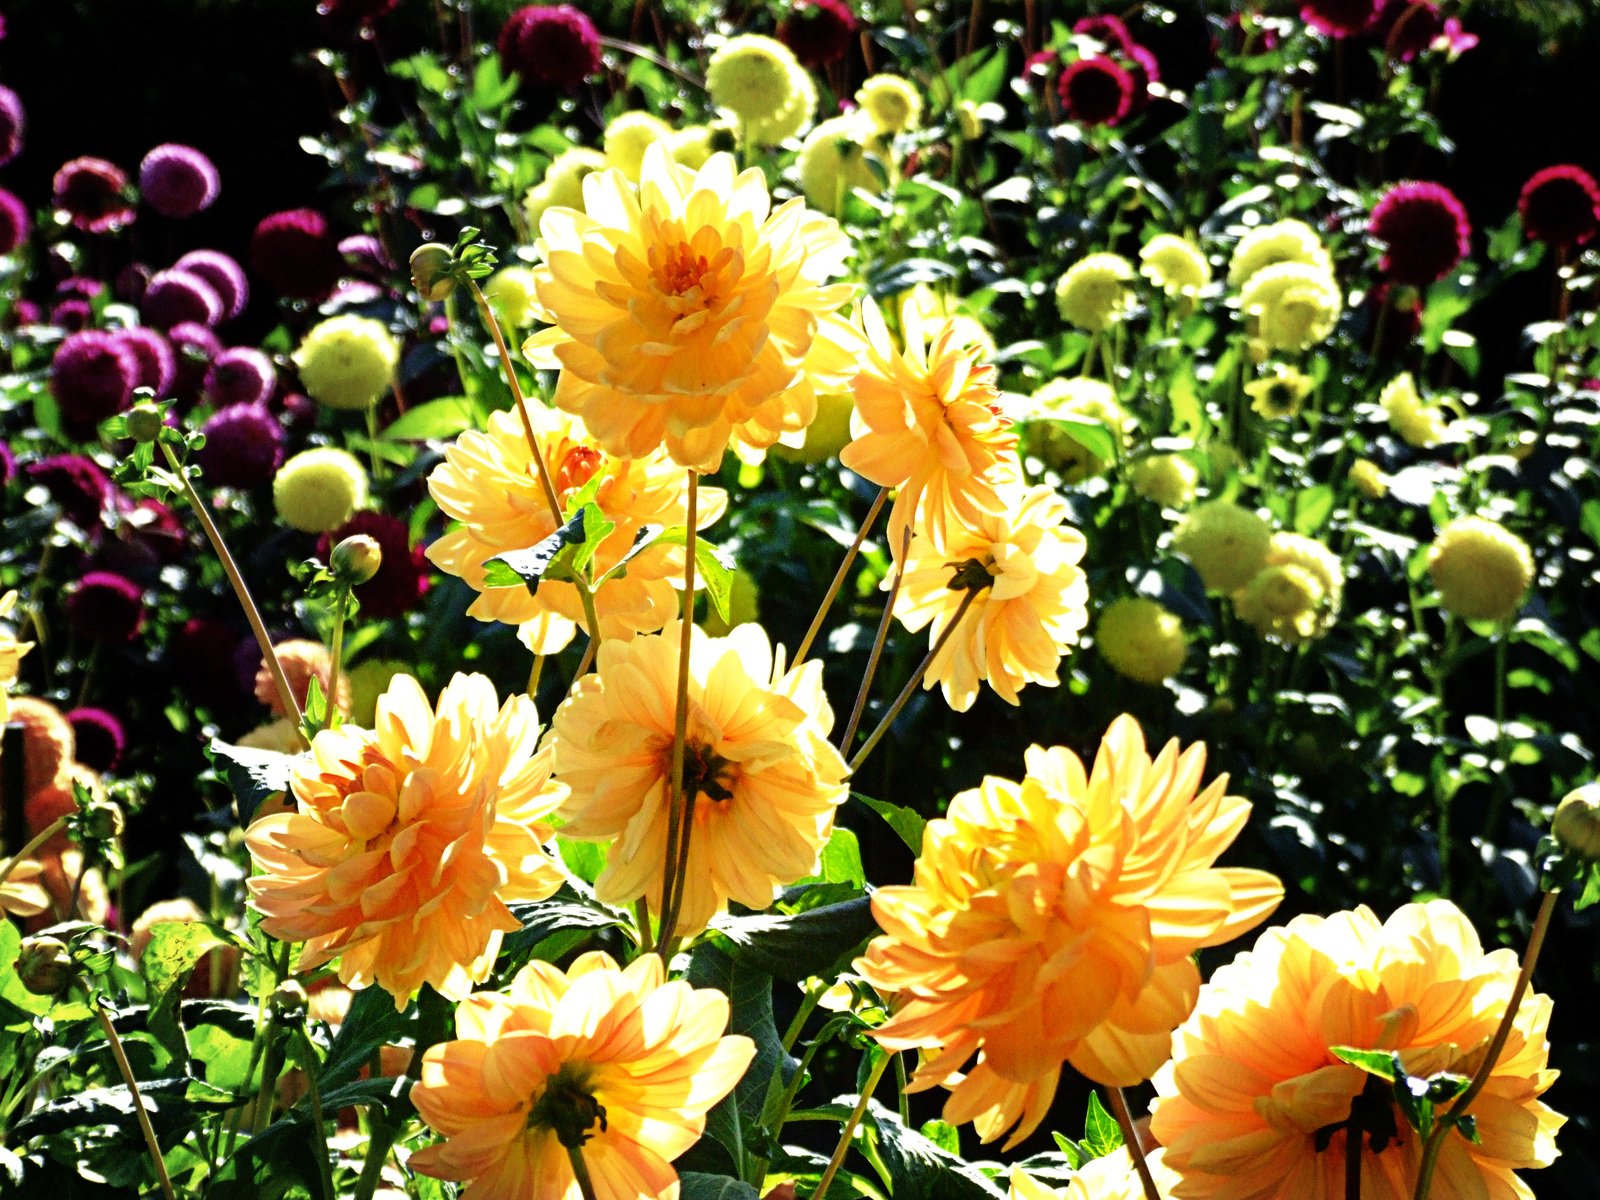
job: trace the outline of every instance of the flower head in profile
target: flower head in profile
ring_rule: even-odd
[[[815,412],[815,393],[841,390],[854,372],[859,338],[837,311],[852,296],[852,285],[827,282],[842,271],[851,243],[832,219],[810,211],[798,197],[772,210],[765,177],[759,168],[738,173],[731,155],[715,154],[697,171],[673,163],[666,145],[647,148],[637,189],[617,170],[597,171],[584,179],[585,211],[550,208],[541,217],[536,289],[543,317],[553,326],[532,336],[523,347],[536,366],[562,369],[554,397],[557,406],[581,416],[602,447],[615,457],[644,457],[664,444],[675,462],[700,471],[715,471],[729,445],[753,461],[779,440],[798,446]]]
[[[1134,297],[1128,285],[1135,276],[1129,261],[1115,253],[1093,253],[1078,261],[1062,275],[1055,286],[1055,298],[1060,315],[1071,324],[1092,333],[1102,332],[1112,324],[1124,318],[1133,305]]]
[[[1170,234],[1159,234],[1142,247],[1139,254],[1140,273],[1172,297],[1193,297],[1211,282],[1211,270],[1203,252],[1189,239]]]
[[[704,1133],[707,1111],[733,1089],[754,1057],[754,1043],[742,1035],[725,1035],[730,1003],[720,991],[665,978],[661,958],[646,953],[622,969],[603,951],[581,955],[567,972],[538,960],[527,965],[502,992],[477,992],[455,1011],[456,1038],[429,1048],[411,1097],[424,1121],[446,1139],[411,1155],[409,1167],[428,1176],[467,1183],[461,1200],[582,1200],[569,1153],[579,1148],[597,1200],[635,1200],[642,1195],[677,1200],[679,1183],[672,1163]]]
[[[1332,262],[1316,231],[1304,222],[1294,219],[1280,221],[1252,228],[1242,235],[1230,259],[1228,283],[1232,287],[1240,287],[1257,271],[1277,263],[1290,262],[1319,268],[1331,274]]]
[[[543,821],[566,798],[566,788],[550,778],[550,754],[538,747],[537,716],[528,697],[517,695],[498,706],[494,686],[482,675],[456,675],[431,707],[414,677],[397,675],[377,704],[374,730],[345,726],[317,734],[308,760],[297,760],[290,787],[295,809],[255,820],[245,838],[259,873],[250,880],[251,903],[271,937],[305,943],[299,962],[303,971],[338,958],[338,977],[353,989],[376,983],[394,996],[399,1009],[425,982],[450,999],[460,1000],[489,975],[503,934],[519,927],[506,902],[543,900],[559,887],[563,875],[543,846],[553,832]]]
[[[820,212],[836,216],[842,211],[846,197],[857,188],[873,196],[882,192],[885,180],[894,179],[895,166],[886,142],[859,110],[822,121],[807,135],[796,160],[800,183],[808,204]]]
[[[821,685],[820,660],[787,671],[759,625],[745,623],[721,639],[694,630],[689,666],[688,715],[683,772],[684,810],[692,824],[687,867],[678,876],[684,888],[675,928],[685,936],[701,931],[729,899],[758,911],[770,906],[779,888],[813,873],[830,832],[835,810],[847,795],[845,763],[827,739],[834,718]],[[590,840],[613,839],[595,889],[600,900],[620,905],[645,895],[654,913],[661,914],[664,865],[667,859],[680,628],[675,622],[657,636],[601,643],[596,671],[582,678],[551,721],[556,774],[572,791],[562,810],[563,836]]]
[[[1342,294],[1332,275],[1321,268],[1298,263],[1278,263],[1255,271],[1245,283],[1240,296],[1240,308],[1253,322],[1254,333],[1268,349],[1304,350],[1326,339],[1332,332],[1342,311]]]
[[[937,644],[970,595],[968,610],[925,674],[924,688],[940,683],[947,702],[958,712],[971,708],[984,681],[1007,703],[1018,704],[1018,691],[1028,683],[1056,686],[1061,657],[1077,639],[1087,621],[1087,582],[1078,564],[1085,551],[1084,537],[1066,523],[1069,507],[1051,488],[1041,485],[1026,492],[1009,488],[1005,512],[981,515],[972,524],[952,523],[942,544],[926,534],[912,540],[894,613],[911,633],[929,627],[931,644]]]
[[[1337,616],[1341,603],[1344,569],[1340,559],[1319,541],[1291,532],[1273,533],[1261,568],[1234,600],[1237,614],[1264,635],[1270,635],[1287,644],[1293,645],[1325,634]]]
[[[1201,787],[1206,747],[1169,743],[1152,760],[1137,721],[1122,715],[1110,727],[1090,770],[1068,748],[1031,747],[1021,782],[991,776],[952,800],[946,816],[927,823],[912,885],[880,888],[871,901],[882,930],[855,968],[891,1002],[892,1017],[873,1032],[885,1049],[922,1051],[912,1089],[947,1086],[946,1121],[973,1122],[986,1142],[1013,1130],[1007,1148],[1029,1135],[1047,1113],[1064,1061],[1099,1083],[1127,1087],[1150,1077],[1167,1057],[1171,1031],[1188,1016],[1201,983],[1193,952],[1229,940],[1264,920],[1283,896],[1280,881],[1264,872],[1211,866],[1238,834],[1250,812],[1246,800],[1226,794],[1226,776]]]
[[[1361,1134],[1362,1196],[1406,1198],[1415,1188],[1423,1143],[1393,1106],[1389,1086],[1369,1087],[1370,1076],[1336,1057],[1333,1046],[1398,1052],[1408,1075],[1473,1074],[1482,1061],[1519,975],[1516,955],[1508,949],[1485,953],[1469,920],[1448,900],[1402,906],[1384,923],[1365,907],[1331,917],[1303,916],[1261,935],[1254,948],[1218,970],[1202,991],[1193,1014],[1173,1037],[1173,1061],[1157,1075],[1152,1131],[1166,1148],[1165,1161],[1184,1181],[1174,1194],[1186,1200],[1284,1200],[1345,1194],[1345,1150],[1353,1127]],[[1509,1039],[1472,1108],[1481,1141],[1470,1142],[1456,1130],[1445,1136],[1433,1194],[1511,1200],[1534,1195],[1513,1172],[1550,1163],[1556,1155],[1553,1135],[1565,1120],[1538,1100],[1557,1075],[1547,1068],[1550,1000],[1528,993],[1513,1020]]]
[[[891,546],[898,550],[905,529],[914,527],[941,544],[953,523],[973,523],[982,514],[1004,511],[1000,489],[1015,479],[1016,434],[1000,412],[994,367],[979,362],[976,351],[961,341],[961,326],[951,317],[925,325],[912,311],[905,312],[904,351],[897,348],[876,304],[869,299],[859,311],[868,347],[853,385],[856,401],[855,438],[840,454],[843,465],[873,482],[899,489],[889,527]]]
[[[1395,433],[1410,446],[1424,449],[1433,447],[1447,440],[1450,435],[1450,429],[1439,405],[1425,400],[1417,389],[1413,376],[1408,371],[1392,379],[1381,391],[1378,402]]]
[[[1498,523],[1482,517],[1470,516],[1453,520],[1438,532],[1428,551],[1427,566],[1445,609],[1469,620],[1501,621],[1513,616],[1520,609],[1534,577],[1534,561],[1527,543]]]
[[[561,651],[586,622],[581,598],[573,583],[553,579],[542,582],[535,594],[520,582],[498,588],[487,583],[485,562],[498,554],[539,544],[557,530],[521,420],[512,412],[492,414],[486,431],[467,431],[445,450],[445,459],[428,477],[429,492],[444,513],[461,524],[432,543],[426,555],[438,568],[463,579],[479,593],[466,612],[476,619],[517,625],[521,639],[538,655]],[[524,409],[538,439],[560,503],[567,505],[588,487],[603,515],[615,524],[590,559],[597,578],[620,563],[646,525],[682,526],[687,518],[686,480],[661,449],[636,459],[616,458],[605,452],[578,417],[530,403]],[[625,573],[604,582],[593,594],[603,640],[624,639],[659,629],[679,611],[684,547],[657,541],[629,559]],[[721,516],[726,501],[722,489],[701,487],[697,507],[697,528],[706,528]]]

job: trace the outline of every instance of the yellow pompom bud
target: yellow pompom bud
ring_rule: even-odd
[[[1600,785],[1590,784],[1572,791],[1558,805],[1554,815],[1551,832],[1564,849],[1591,860],[1600,859]]]
[[[1149,685],[1157,685],[1181,672],[1187,653],[1187,639],[1180,619],[1154,600],[1144,597],[1126,597],[1114,601],[1102,612],[1096,630],[1095,643],[1110,666],[1125,677]]]
[[[606,126],[602,136],[606,164],[619,170],[631,181],[637,182],[640,177],[645,150],[653,143],[671,138],[673,131],[671,126],[659,118],[643,111],[629,111],[619,115]]]
[[[1186,457],[1176,454],[1156,454],[1137,460],[1129,467],[1129,482],[1134,492],[1167,508],[1182,508],[1194,499],[1198,480],[1198,470]]]
[[[450,248],[438,243],[426,243],[416,248],[409,259],[413,283],[419,295],[426,301],[442,301],[454,291],[455,279],[451,273],[454,257]]]
[[[1133,294],[1128,285],[1134,274],[1131,264],[1119,254],[1095,253],[1077,262],[1062,275],[1055,288],[1057,307],[1064,320],[1089,332],[1099,332],[1124,317],[1133,304]]]
[[[34,995],[51,996],[63,993],[73,980],[76,970],[68,946],[57,938],[46,936],[33,936],[22,939],[15,965],[16,975],[25,989]]]
[[[1141,273],[1170,296],[1194,296],[1210,282],[1211,274],[1209,264],[1200,249],[1187,239],[1169,234],[1161,234],[1151,239],[1141,250],[1139,256]]]
[[[294,528],[311,533],[329,532],[341,525],[366,503],[368,492],[367,476],[359,461],[343,450],[325,447],[304,451],[294,456],[280,468],[273,485],[274,502],[279,516]]]
[[[1344,565],[1324,544],[1295,533],[1281,532],[1271,535],[1261,569],[1235,599],[1237,614],[1261,633],[1292,645],[1321,635],[1329,629],[1341,606]]]
[[[1240,297],[1241,311],[1254,319],[1256,336],[1267,348],[1281,350],[1303,350],[1324,340],[1332,333],[1342,310],[1342,296],[1333,276],[1321,267],[1283,261],[1257,270],[1247,280]]]
[[[1326,273],[1332,273],[1332,263],[1315,230],[1299,220],[1289,219],[1250,230],[1241,237],[1230,260],[1228,285],[1238,288],[1258,271],[1266,267],[1282,263],[1295,263],[1317,268]]]
[[[142,403],[133,407],[126,416],[127,432],[130,439],[139,444],[154,443],[162,430],[164,423],[161,411],[154,404]]]
[[[1444,608],[1468,620],[1499,621],[1513,616],[1521,607],[1534,575],[1534,563],[1527,543],[1493,521],[1471,515],[1451,522],[1439,531],[1428,551],[1427,566]]]
[[[308,333],[293,356],[306,391],[313,399],[329,407],[356,410],[370,408],[390,389],[399,356],[399,343],[380,321],[347,314],[323,320]]]
[[[1214,500],[1194,508],[1179,525],[1174,536],[1174,548],[1194,565],[1208,591],[1232,593],[1247,584],[1263,566],[1272,536],[1270,526],[1263,518],[1228,501]]]
[[[920,124],[923,106],[922,98],[915,85],[902,77],[891,74],[877,74],[867,78],[855,94],[855,100],[879,133],[891,136],[915,130]]]

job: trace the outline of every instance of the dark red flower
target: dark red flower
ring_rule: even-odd
[[[1118,17],[1109,14],[1084,16],[1072,26],[1072,33],[1095,39],[1105,50],[1128,54],[1136,43],[1132,37],[1125,23]]]
[[[343,525],[321,539],[318,552],[325,560],[334,545],[347,537],[362,534],[372,537],[383,552],[379,569],[371,580],[353,589],[364,616],[381,619],[400,615],[414,608],[428,587],[427,566],[423,546],[411,547],[407,524],[392,516],[368,510],[358,513]]]
[[[817,69],[841,60],[854,42],[858,23],[848,4],[841,0],[796,0],[778,26],[778,39],[789,47],[801,64],[809,69]]]
[[[279,293],[290,298],[312,300],[322,299],[331,292],[344,270],[344,261],[338,250],[338,244],[322,214],[312,209],[304,208],[271,214],[259,223],[252,235],[249,254],[252,269]]]
[[[0,166],[8,165],[20,153],[23,146],[26,123],[25,111],[19,97],[10,89],[0,84]]]
[[[1600,187],[1589,173],[1577,165],[1565,164],[1545,168],[1535,173],[1523,186],[1518,201],[1518,210],[1524,230],[1529,237],[1566,249],[1586,244],[1600,228]]]
[[[131,642],[142,628],[144,619],[143,593],[139,586],[122,575],[106,571],[91,571],[84,575],[68,598],[66,606],[69,623],[77,636],[91,641],[109,644],[125,644]]]
[[[140,365],[136,354],[113,334],[92,330],[84,330],[70,335],[59,347],[51,366],[49,387],[60,414],[63,431],[76,440],[92,437],[100,423],[127,407],[140,376]]]
[[[1104,54],[1074,61],[1064,70],[1057,83],[1057,88],[1066,116],[1086,126],[1104,125],[1113,126],[1127,116],[1132,107],[1136,86],[1133,76],[1115,60]]]
[[[223,319],[224,306],[221,298],[207,280],[195,272],[176,267],[155,273],[148,282],[141,301],[141,313],[147,323],[164,330],[179,324],[190,323],[211,326]]]
[[[1379,268],[1393,281],[1422,288],[1445,277],[1470,250],[1471,225],[1463,205],[1447,188],[1433,182],[1404,182],[1393,187],[1374,207],[1369,223],[1369,233],[1385,247]]]
[[[1301,9],[1302,20],[1314,30],[1332,38],[1342,38],[1356,35],[1366,30],[1375,20],[1377,13],[1377,0],[1306,0]]]
[[[128,184],[126,174],[114,164],[102,159],[86,156],[69,161],[58,170],[53,179],[52,193],[54,206],[77,229],[93,233],[112,231],[132,222],[136,212],[125,194]]]
[[[1389,59],[1400,62],[1410,62],[1427,49],[1443,31],[1443,19],[1436,5],[1427,0],[1384,0],[1376,16],[1373,27],[1373,35],[1384,47]]]
[[[140,326],[116,330],[112,335],[132,352],[138,361],[139,373],[135,386],[149,388],[160,398],[164,398],[170,390],[174,381],[176,366],[172,346],[160,332],[152,328]]]
[[[102,526],[101,515],[113,493],[113,486],[103,470],[89,458],[81,455],[62,455],[38,460],[23,467],[23,473],[30,484],[41,486],[65,516],[81,529],[92,531]]]
[[[175,360],[175,373],[172,389],[174,397],[182,403],[192,403],[198,396],[211,361],[222,351],[221,342],[212,330],[201,324],[185,322],[172,326],[166,333],[173,347]]]
[[[210,284],[223,303],[223,320],[235,318],[243,312],[249,297],[248,281],[243,270],[233,258],[216,250],[203,249],[187,252],[173,266],[198,276]]]
[[[570,5],[563,4],[555,6],[526,6],[512,13],[503,27],[498,40],[499,55],[504,68],[519,75],[525,84],[552,87],[573,91],[601,66],[601,50],[598,32],[589,17]]]

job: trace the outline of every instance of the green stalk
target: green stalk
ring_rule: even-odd
[[[671,903],[678,871],[687,869],[688,834],[683,834],[683,855],[679,858],[674,852],[679,840],[679,824],[688,815],[679,811],[684,807],[683,778],[688,702],[688,685],[692,647],[698,492],[697,475],[692,469],[687,471],[688,482],[685,551],[685,576],[682,603],[673,739],[668,786],[669,811],[666,844],[668,857],[663,869],[661,926],[656,948],[664,963],[670,962],[676,914]]]
[[[854,540],[845,555],[793,659],[791,666],[798,666],[804,662],[839,591],[866,537],[887,499],[889,488],[881,488],[870,509],[859,527]]]
[[[1144,1151],[1137,1135],[1123,1089],[1119,1087],[1107,1087],[1111,1111],[1121,1130],[1123,1138],[1134,1164],[1146,1200],[1162,1200],[1150,1170]]]
[[[40,847],[49,841],[66,827],[70,814],[66,814],[58,818],[27,843],[0,868],[0,884],[4,884],[16,868]]]
[[[848,1152],[855,1131],[867,1110],[872,1094],[885,1071],[892,1055],[879,1049],[880,1056],[872,1068],[859,1096],[857,1104],[842,1129],[840,1138],[813,1195],[813,1200],[824,1200],[830,1187]]]
[[[106,1011],[92,994],[88,994],[89,1005],[95,1012],[122,1077],[129,1090],[138,1123],[163,1194],[167,1200],[177,1200],[164,1162],[164,1158],[143,1102],[137,1082],[118,1035]]]

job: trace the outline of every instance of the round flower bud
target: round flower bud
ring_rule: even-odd
[[[1159,234],[1141,248],[1139,256],[1141,274],[1171,297],[1192,297],[1209,284],[1211,277],[1210,267],[1202,251],[1186,238],[1170,234]]]
[[[337,581],[346,586],[354,586],[368,582],[378,573],[383,557],[381,548],[376,540],[368,535],[357,534],[345,538],[335,545],[330,554],[329,566]]]
[[[1113,601],[1102,613],[1096,628],[1095,644],[1109,665],[1120,674],[1134,681],[1154,686],[1180,673],[1186,657],[1188,642],[1179,618],[1154,600],[1146,597],[1125,597]]]
[[[1325,634],[1337,616],[1342,597],[1343,565],[1323,544],[1298,534],[1282,532],[1272,535],[1262,567],[1235,599],[1238,615],[1262,633],[1291,645]]]
[[[164,426],[162,411],[152,404],[142,403],[133,408],[127,415],[127,429],[129,438],[137,444],[148,444],[154,442]]]
[[[1444,608],[1468,620],[1501,621],[1513,616],[1522,605],[1534,575],[1534,563],[1530,549],[1524,541],[1494,521],[1470,515],[1453,521],[1439,531],[1428,551],[1427,566]]]
[[[923,107],[922,96],[913,83],[899,76],[885,73],[868,77],[855,94],[855,100],[879,134],[891,136],[916,130],[920,125]]]
[[[410,256],[410,267],[413,283],[420,296],[427,301],[442,301],[454,291],[456,281],[451,272],[455,257],[449,248],[439,243],[423,243]]]
[[[97,800],[87,806],[84,812],[82,830],[85,837],[92,840],[105,841],[119,837],[124,830],[125,822],[121,808],[113,802]]]
[[[1157,454],[1138,459],[1129,466],[1129,483],[1135,493],[1168,508],[1182,508],[1191,502],[1195,495],[1199,474],[1198,470],[1189,459],[1179,454]]]
[[[139,188],[147,203],[161,215],[178,219],[190,217],[210,207],[220,192],[220,178],[216,168],[208,157],[194,148],[179,144],[163,144],[152,149],[142,161],[139,174]]]
[[[1245,314],[1256,319],[1256,336],[1270,349],[1303,350],[1324,340],[1331,334],[1342,311],[1342,295],[1332,276],[1320,268],[1297,263],[1279,263],[1254,272],[1241,291],[1240,306]]]
[[[371,407],[390,389],[399,356],[399,343],[383,324],[370,318],[346,314],[324,320],[312,329],[292,356],[307,393],[317,402],[332,408],[361,410]]]
[[[638,182],[646,149],[655,142],[671,139],[673,132],[671,126],[652,114],[640,111],[628,111],[617,116],[605,128],[602,135],[605,165],[619,169],[630,181]],[[582,208],[581,200],[577,207]]]
[[[35,995],[52,996],[62,994],[72,982],[76,971],[68,946],[57,938],[46,936],[33,936],[23,938],[15,964],[16,975],[26,990]]]
[[[300,1022],[305,1016],[309,1001],[305,987],[296,980],[290,979],[279,984],[269,998],[269,1006],[274,1018],[280,1022],[292,1024]]]
[[[1231,593],[1246,585],[1263,566],[1272,536],[1271,528],[1261,516],[1225,500],[1213,500],[1193,508],[1178,526],[1174,536],[1174,549],[1192,563],[1208,591]]]
[[[1565,850],[1591,860],[1600,860],[1600,785],[1590,784],[1570,792],[1557,806],[1550,831]]]
[[[1061,316],[1071,324],[1090,332],[1099,332],[1121,319],[1132,306],[1133,295],[1127,284],[1135,277],[1128,259],[1114,253],[1094,253],[1077,262],[1062,275],[1055,288],[1056,303]]]
[[[401,615],[413,609],[425,593],[428,583],[427,562],[424,547],[412,547],[408,524],[397,517],[368,510],[356,513],[349,521],[323,537],[319,550],[331,556],[334,543],[359,535],[372,540],[380,550],[379,568],[370,579],[357,585],[354,593],[365,618],[380,619]]]
[[[304,451],[288,460],[279,471],[273,482],[274,503],[279,516],[293,528],[310,533],[326,532],[340,526],[367,502],[368,478],[359,461],[347,452],[336,448],[324,447]]]

